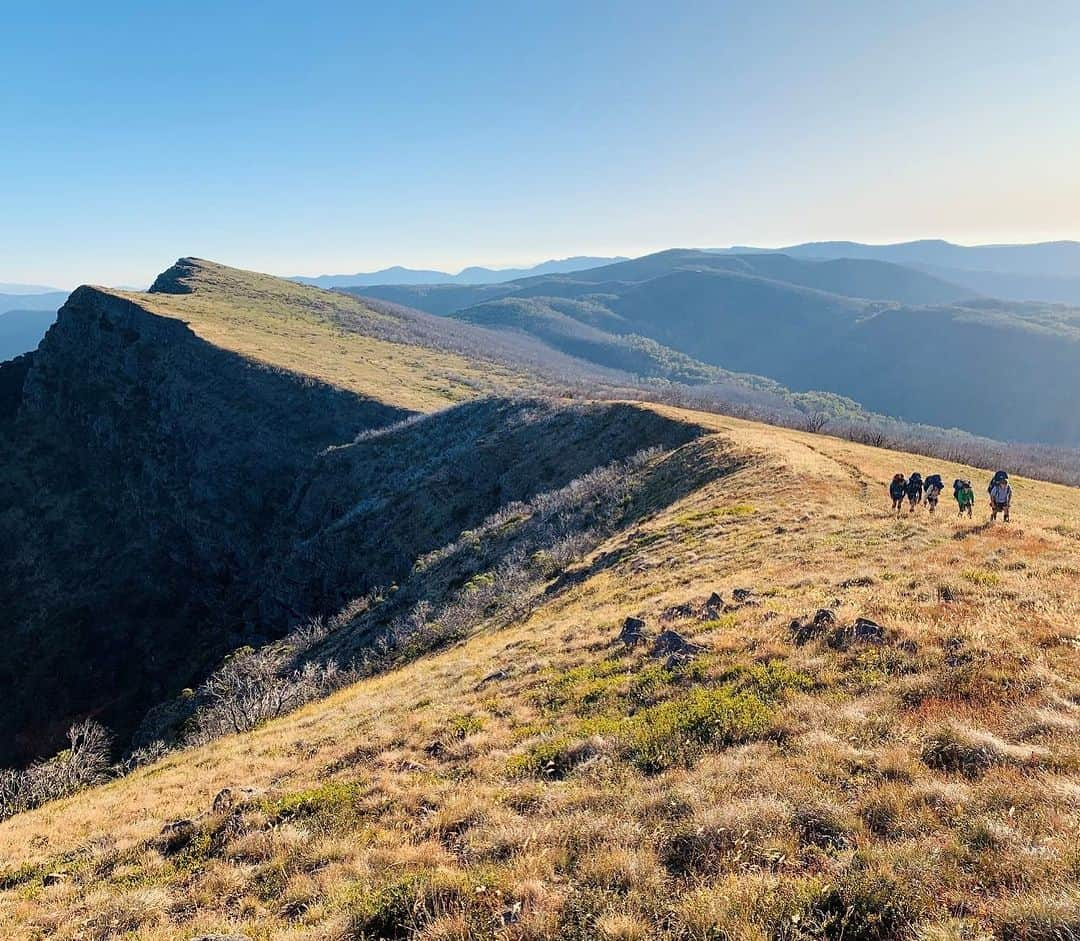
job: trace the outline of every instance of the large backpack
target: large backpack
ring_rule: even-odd
[[[1008,473],[1002,470],[998,470],[994,475],[987,489],[988,495],[998,483],[1005,482],[1007,483],[1009,479]]]
[[[919,493],[923,490],[924,486],[920,473],[913,473],[908,481],[907,488],[907,494],[915,494]]]
[[[940,474],[932,474],[925,479],[924,486],[927,490],[934,488],[941,490],[945,487]]]

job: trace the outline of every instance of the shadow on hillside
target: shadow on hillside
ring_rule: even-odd
[[[385,669],[465,638],[482,622],[488,628],[520,620],[558,594],[619,563],[631,549],[622,548],[602,554],[586,566],[571,567],[607,538],[624,531],[737,467],[734,462],[717,453],[715,438],[699,437],[684,444],[667,442],[666,453],[609,461],[566,482],[561,488],[541,492],[530,502],[515,501],[503,505],[478,526],[460,533],[455,540],[414,564],[412,572],[391,595],[335,633],[311,659],[351,663],[359,655],[367,672]],[[681,425],[679,435],[702,434],[702,429]],[[597,452],[611,458],[610,447]],[[372,660],[370,652],[381,650]]]
[[[621,529],[625,531],[641,520],[688,496],[706,484],[739,470],[744,465],[742,461],[717,455],[712,440],[699,439],[675,451],[657,468],[644,493],[647,505],[639,511],[629,515]],[[615,567],[638,553],[641,548],[631,543],[627,543],[598,554],[589,564],[567,569],[551,582],[544,591],[545,599],[549,599],[575,586],[585,582],[602,572]]]

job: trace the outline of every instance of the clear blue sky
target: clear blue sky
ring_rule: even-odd
[[[282,274],[365,271],[394,263],[455,269],[470,263],[509,265],[575,254],[635,254],[672,246],[769,245],[828,238],[891,241],[936,236],[967,242],[1080,238],[1080,4],[1069,2],[687,2],[309,3],[149,2],[9,3],[0,20],[0,282],[140,284],[184,253]]]

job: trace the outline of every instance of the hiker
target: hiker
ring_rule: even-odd
[[[956,479],[954,482],[954,497],[959,507],[958,516],[962,517],[966,513],[970,519],[973,514],[973,508],[975,500],[973,488],[970,481],[963,479]]]
[[[992,479],[988,487],[988,495],[990,499],[991,511],[991,522],[996,521],[998,513],[1003,513],[1004,522],[1009,522],[1012,491],[1009,481],[1008,474],[1004,471],[998,471]]]
[[[921,475],[917,472],[912,474],[907,483],[906,493],[909,503],[909,513],[914,513],[916,506],[922,502],[924,486]]]
[[[932,474],[925,479],[924,486],[925,494],[928,507],[930,514],[934,513],[938,504],[940,495],[944,487],[940,474]]]
[[[906,492],[907,482],[903,474],[895,474],[889,487],[889,492],[892,502],[892,508],[896,513],[898,517],[900,514]]]

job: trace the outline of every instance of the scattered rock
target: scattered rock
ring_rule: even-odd
[[[801,646],[812,640],[825,634],[836,625],[836,618],[834,612],[824,608],[818,610],[810,621],[805,621],[798,619],[792,620],[789,626],[793,641],[797,646]]]
[[[523,907],[521,901],[517,901],[500,912],[498,917],[501,925],[504,927],[514,924],[520,920]]]
[[[686,656],[691,658],[704,650],[703,646],[690,642],[675,630],[665,630],[658,636],[651,652],[652,657],[668,657],[673,655]]]
[[[645,635],[646,623],[643,619],[635,617],[627,617],[624,622],[618,638],[626,647],[634,647],[645,641]]]
[[[505,669],[499,669],[487,675],[476,684],[475,690],[481,690],[490,683],[495,682],[500,682],[508,678],[510,674]]]
[[[884,640],[885,632],[883,627],[869,618],[858,617],[853,627],[854,635],[857,640],[870,641],[880,641]]]
[[[836,617],[832,610],[823,608],[818,610],[815,614],[812,623],[816,626],[824,629],[836,625]]]
[[[216,933],[214,934],[201,935],[191,939],[191,941],[250,941],[249,937],[245,935],[231,934],[224,934]]]
[[[197,830],[197,826],[194,820],[185,818],[167,822],[163,827],[157,841],[157,849],[165,856],[169,856],[181,851],[190,844]]]
[[[944,603],[951,603],[956,601],[956,593],[949,585],[942,585],[938,587],[937,595],[939,600]]]
[[[866,575],[860,575],[846,579],[839,584],[840,588],[845,589],[859,587],[870,587],[877,583],[872,576]]]
[[[662,612],[661,617],[662,620],[676,620],[699,616],[700,612],[700,607],[692,602],[686,602],[669,607]]]
[[[721,611],[724,607],[724,602],[723,598],[719,593],[714,591],[709,597],[706,602],[705,605],[706,610],[713,611],[711,610]]]
[[[755,604],[756,602],[753,597],[755,592],[751,589],[745,588],[735,588],[732,593],[735,602],[742,604]]]
[[[213,813],[222,813],[228,811],[241,804],[248,802],[264,793],[261,789],[251,787],[226,787],[215,796],[212,806]]]
[[[673,653],[666,660],[664,666],[667,671],[674,672],[687,667],[695,658],[693,654],[683,653]]]
[[[68,878],[68,873],[61,871],[55,871],[47,874],[43,877],[42,882],[43,886],[47,887],[57,885],[65,882]]]
[[[839,650],[846,650],[855,643],[880,643],[884,641],[885,631],[883,627],[870,619],[858,617],[853,625],[842,627],[834,631],[828,641],[830,647]]]

